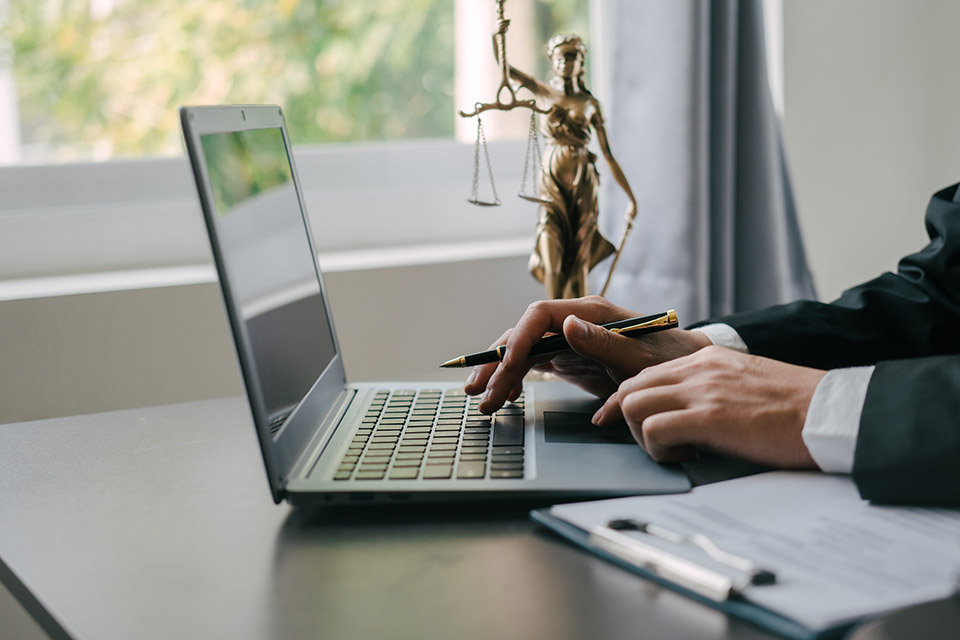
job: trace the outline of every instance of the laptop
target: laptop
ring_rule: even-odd
[[[491,416],[482,415],[457,383],[348,382],[310,226],[282,111],[277,105],[181,107],[181,122],[241,371],[273,498],[293,504],[490,500],[543,498],[554,500],[687,491],[691,484],[678,468],[656,464],[625,431],[599,430],[588,422],[598,402],[567,383],[528,383],[521,397]]]

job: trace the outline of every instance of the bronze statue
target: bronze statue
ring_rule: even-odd
[[[472,203],[487,206],[499,205],[494,186],[494,201],[483,202],[476,196],[481,143],[485,143],[478,114],[489,109],[509,111],[515,108],[529,108],[534,113],[544,114],[543,132],[546,139],[546,148],[542,158],[537,197],[522,196],[540,203],[535,245],[529,264],[530,272],[543,283],[549,298],[571,298],[587,295],[587,276],[591,268],[612,254],[616,254],[600,295],[604,295],[636,213],[636,201],[621,168],[612,155],[599,102],[586,87],[583,79],[586,47],[578,36],[570,34],[554,36],[545,48],[552,62],[555,76],[546,84],[508,64],[506,57],[506,34],[510,21],[504,18],[504,0],[498,0],[498,30],[493,36],[494,54],[501,69],[502,79],[493,102],[476,104],[472,113],[459,112],[462,117],[478,116],[478,135],[475,155]],[[597,142],[617,182],[629,198],[624,232],[617,249],[600,234],[597,224],[598,216],[596,155],[587,149],[592,133],[596,132]],[[510,78],[533,94],[533,99],[519,100]],[[508,101],[502,98],[506,90]],[[537,135],[534,127],[530,136]]]
[[[509,75],[536,96],[537,105],[547,109],[543,126],[546,143],[539,186],[541,204],[538,218],[536,241],[529,267],[534,276],[543,283],[550,298],[571,298],[586,295],[589,269],[618,250],[601,235],[597,226],[598,211],[597,192],[599,182],[595,155],[587,149],[592,130],[596,132],[598,144],[616,180],[631,201],[625,214],[629,225],[636,213],[636,202],[626,178],[611,151],[599,102],[586,87],[583,80],[586,47],[577,35],[565,34],[552,37],[546,48],[556,76],[547,85],[511,66]]]

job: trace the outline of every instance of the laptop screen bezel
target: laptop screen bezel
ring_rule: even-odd
[[[210,241],[226,312],[233,335],[240,368],[258,437],[273,499],[278,503],[284,498],[284,488],[293,469],[337,402],[346,385],[346,376],[326,288],[318,261],[316,248],[282,110],[278,105],[231,105],[203,107],[181,107],[180,114],[184,137]],[[225,262],[213,192],[201,139],[204,135],[276,128],[281,131],[298,204],[333,342],[334,356],[276,434],[272,435],[267,407],[255,364],[252,345]]]

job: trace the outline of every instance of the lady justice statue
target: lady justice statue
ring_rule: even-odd
[[[555,76],[546,84],[506,63],[505,38],[509,22],[503,18],[503,0],[499,0],[498,32],[493,35],[494,53],[504,72],[504,78],[495,103],[479,104],[474,112],[463,116],[477,115],[486,108],[509,110],[516,107],[526,107],[545,115],[542,130],[546,141],[538,187],[540,205],[534,249],[529,262],[530,272],[543,283],[549,298],[571,298],[587,295],[587,276],[591,268],[612,254],[616,254],[601,294],[605,293],[636,212],[636,202],[625,176],[612,154],[599,103],[586,87],[583,79],[586,48],[579,36],[568,34],[554,36],[547,44],[546,51],[552,63]],[[596,133],[598,145],[616,180],[630,201],[625,214],[626,226],[618,249],[601,235],[598,228],[598,176],[595,154],[588,150],[592,132]],[[505,74],[533,94],[534,100],[517,101],[514,88],[507,80]],[[513,99],[512,103],[501,102],[500,97],[505,87]]]

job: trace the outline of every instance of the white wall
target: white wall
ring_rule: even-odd
[[[0,424],[19,421],[201,399],[243,393],[240,378],[218,287],[211,283],[0,302],[0,321],[3,359],[0,363]],[[463,370],[438,370],[439,363],[467,351],[484,349],[543,292],[538,283],[526,274],[526,255],[427,265],[345,271],[328,274],[326,282],[349,379],[463,379]]]
[[[960,4],[955,0],[784,0],[785,136],[802,228],[820,299],[831,300],[848,287],[895,268],[897,259],[926,245],[922,216],[930,194],[960,179]]]

